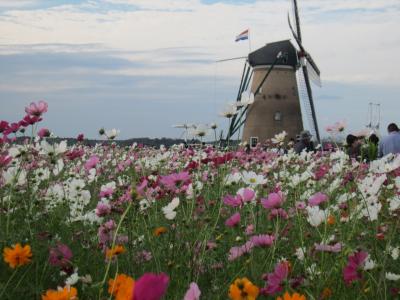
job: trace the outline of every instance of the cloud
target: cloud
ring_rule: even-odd
[[[266,43],[291,37],[286,19],[290,6],[287,0],[245,1],[155,0],[119,0],[57,1],[20,1],[20,7],[12,6],[12,1],[0,1],[0,83],[0,103],[3,108],[7,101],[14,101],[13,107],[2,111],[5,117],[16,117],[27,101],[44,98],[48,99],[56,116],[51,126],[65,134],[69,131],[63,128],[68,121],[61,112],[71,114],[73,110],[94,111],[89,117],[94,135],[98,126],[115,126],[112,122],[120,124],[127,137],[140,134],[158,136],[176,134],[168,125],[178,122],[212,122],[226,101],[234,100],[244,61],[233,61],[215,65],[214,60],[247,55],[248,42],[234,43],[234,36],[244,29],[250,28],[252,50]],[[346,115],[357,126],[363,125],[359,112],[373,97],[390,109],[386,112],[392,118],[396,108],[392,98],[397,98],[400,62],[393,56],[400,51],[400,40],[395,33],[400,24],[399,18],[400,4],[398,0],[323,0],[299,0],[304,46],[312,55],[322,71],[323,89],[315,90],[317,111],[322,123],[334,121],[335,116]],[[134,120],[132,124],[147,124],[137,127],[123,124],[123,117]],[[152,124],[147,122],[153,115],[158,119]],[[77,125],[72,124],[71,132],[78,131]]]

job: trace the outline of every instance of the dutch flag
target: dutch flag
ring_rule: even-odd
[[[248,29],[244,31],[243,32],[236,36],[235,42],[237,42],[241,40],[247,40],[249,37],[249,29]]]

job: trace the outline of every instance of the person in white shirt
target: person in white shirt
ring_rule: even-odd
[[[390,123],[387,129],[388,131],[388,136],[384,137],[381,141],[379,145],[379,157],[382,157],[387,155],[391,153],[394,154],[400,153],[400,132],[398,126],[394,123]]]

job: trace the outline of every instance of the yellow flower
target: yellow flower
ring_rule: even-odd
[[[154,230],[153,235],[156,236],[160,236],[162,234],[167,232],[167,228],[165,227],[158,227]]]
[[[112,259],[113,257],[123,253],[126,251],[124,247],[121,245],[117,245],[111,249],[107,249],[106,254],[106,258],[108,259]]]
[[[73,287],[67,286],[62,289],[60,288],[57,290],[47,290],[45,295],[42,295],[42,300],[77,300],[77,289]]]
[[[234,281],[234,283],[230,285],[229,292],[229,298],[233,300],[252,300],[256,299],[259,294],[259,288],[246,278],[239,278]]]
[[[115,280],[111,278],[108,282],[109,288],[108,286],[108,291],[111,295],[115,296],[115,300],[122,300],[131,299],[133,295],[134,287],[135,283],[134,279],[124,274],[118,274]]]
[[[287,292],[286,291],[284,295],[282,299],[282,297],[277,297],[276,300],[306,300],[306,297],[303,295],[296,293],[295,293],[291,295]]]
[[[14,268],[30,263],[32,255],[31,248],[29,245],[25,245],[23,248],[20,243],[15,244],[12,248],[6,247],[3,251],[3,257],[5,262],[8,263],[11,268]]]

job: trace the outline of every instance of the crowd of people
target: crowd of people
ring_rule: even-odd
[[[380,140],[378,136],[374,133],[370,134],[368,137],[362,136],[358,136],[351,134],[347,135],[346,140],[346,148],[348,155],[352,158],[363,161],[371,161],[389,154],[396,154],[400,153],[400,131],[398,127],[395,123],[392,123],[387,126],[388,135],[384,137]],[[314,145],[311,139],[312,135],[307,130],[300,133],[294,147],[294,151],[299,154],[303,151],[314,151]]]

